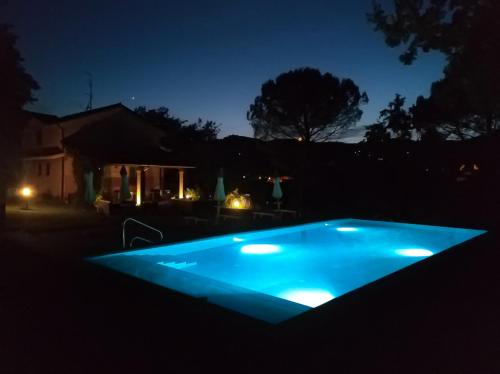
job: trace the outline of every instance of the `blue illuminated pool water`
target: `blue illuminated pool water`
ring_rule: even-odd
[[[124,252],[90,258],[91,261],[110,268],[192,296],[205,298],[210,302],[271,323],[277,323],[295,316],[414,263],[479,235],[486,231],[465,229],[349,219],[343,219],[289,227],[228,235],[147,249]]]

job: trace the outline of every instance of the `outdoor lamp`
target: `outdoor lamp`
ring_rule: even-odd
[[[33,195],[33,189],[28,186],[26,186],[21,188],[20,193],[21,196],[24,200],[24,204],[23,209],[29,209],[29,202],[31,198]]]

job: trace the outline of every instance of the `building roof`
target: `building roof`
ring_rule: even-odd
[[[161,138],[162,132],[147,123],[142,117],[126,116],[121,112],[99,120],[87,125],[75,133],[65,138],[62,143],[72,151],[103,164],[129,164],[140,165],[177,166],[189,167],[189,162],[179,152],[161,147]]]
[[[58,121],[59,121],[59,117],[55,115],[48,114],[37,112],[26,110],[23,111],[30,116],[35,118],[44,124],[52,124]]]
[[[102,112],[104,112],[111,109],[119,108],[123,108],[133,112],[133,111],[128,108],[121,103],[118,103],[106,106],[105,106],[90,110],[79,112],[64,116],[60,118],[60,121],[66,121],[75,119]]]
[[[24,152],[23,153],[23,158],[26,159],[48,159],[52,158],[59,157],[64,154],[64,152],[61,148],[57,147],[43,147],[45,148],[40,148],[28,150]]]

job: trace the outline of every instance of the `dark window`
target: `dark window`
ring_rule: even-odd
[[[46,176],[49,176],[50,174],[50,163],[47,163],[46,166]]]
[[[40,162],[38,165],[38,176],[41,176],[42,174],[42,165]]]
[[[36,144],[39,146],[43,145],[42,144],[42,129],[38,129],[36,133]]]

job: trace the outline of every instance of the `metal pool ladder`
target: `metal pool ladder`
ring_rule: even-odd
[[[141,226],[148,228],[148,229],[157,233],[160,235],[160,241],[164,240],[163,239],[163,233],[159,230],[136,219],[132,218],[128,218],[123,221],[122,226],[122,245],[125,250],[126,246],[126,224],[129,222],[133,222]],[[152,244],[154,244],[154,242],[148,239],[138,236],[134,236],[130,241],[129,248],[131,248],[136,240],[140,240],[147,243]]]

